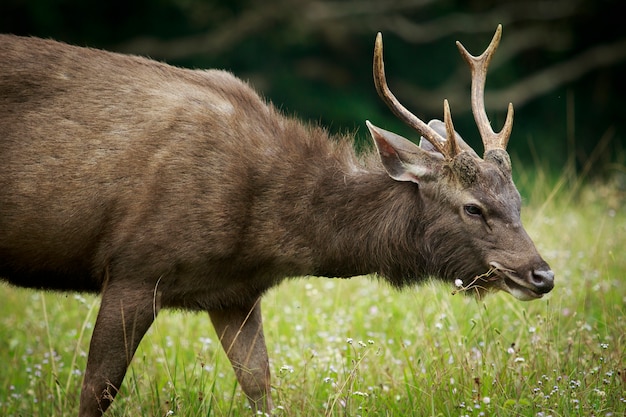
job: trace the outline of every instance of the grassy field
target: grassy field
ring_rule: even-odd
[[[452,295],[452,287],[431,283],[401,293],[368,277],[342,281],[317,278],[291,281],[270,292],[263,301],[266,335],[271,361],[276,415],[295,416],[625,416],[626,408],[626,215],[624,189],[613,183],[579,189],[577,182],[565,179],[549,186],[531,186],[540,179],[521,175],[518,181],[527,197],[524,218],[527,229],[557,274],[556,289],[544,299],[524,304],[503,293],[478,301],[460,294]],[[71,294],[48,294],[0,286],[0,416],[75,416],[89,339],[99,299]],[[142,343],[109,416],[241,416],[251,414],[206,315],[163,311]]]

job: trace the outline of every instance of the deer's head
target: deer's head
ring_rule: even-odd
[[[500,41],[502,28],[499,26],[488,48],[478,57],[473,56],[457,41],[457,46],[472,71],[471,103],[473,114],[484,145],[483,159],[455,132],[447,100],[444,101],[444,122],[434,120],[426,124],[400,104],[387,86],[382,55],[382,35],[377,36],[374,57],[374,82],[379,95],[396,115],[423,136],[419,146],[395,134],[379,128],[367,122],[386,171],[395,180],[417,183],[424,202],[425,217],[431,224],[426,227],[427,235],[422,237],[421,247],[433,269],[432,273],[449,280],[454,280],[464,288],[473,288],[480,294],[491,289],[503,290],[522,300],[540,298],[554,287],[554,273],[541,257],[523,227],[520,219],[521,199],[511,177],[511,163],[506,147],[511,133],[513,120],[513,107],[510,103],[503,129],[498,133],[494,132],[487,117],[484,104],[484,89],[488,65]]]

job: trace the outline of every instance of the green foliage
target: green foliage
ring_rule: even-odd
[[[528,189],[530,201],[523,216],[529,232],[557,274],[557,288],[543,300],[522,303],[505,294],[492,295],[479,302],[460,294],[451,295],[451,288],[434,283],[399,292],[366,277],[345,280],[311,279],[290,281],[271,291],[263,301],[266,335],[271,362],[276,415],[299,416],[369,415],[374,416],[511,416],[618,416],[626,412],[626,336],[626,290],[623,279],[626,269],[626,215],[623,191],[608,183],[571,192],[564,186],[558,191],[540,184]],[[0,416],[60,416],[76,414],[82,372],[85,366],[88,341],[98,304],[97,298],[29,291],[3,286],[0,298]],[[110,411],[110,416],[245,416],[250,412],[206,315],[163,311],[138,350],[123,386]]]

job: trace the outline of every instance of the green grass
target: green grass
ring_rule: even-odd
[[[432,283],[400,292],[366,277],[345,280],[311,279],[290,281],[271,291],[263,300],[266,336],[273,375],[273,395],[279,416],[621,416],[626,412],[626,215],[624,190],[614,184],[581,187],[565,178],[550,186],[531,186],[522,173],[519,180],[529,200],[524,210],[525,226],[558,276],[555,290],[543,300],[522,303],[505,294],[492,295],[480,302],[462,295],[451,295],[452,287]],[[59,416],[76,415],[89,338],[99,302],[97,298],[22,290],[2,285],[0,289],[0,416]],[[139,348],[121,391],[107,415],[114,416],[239,416],[251,414],[206,315],[163,311]]]

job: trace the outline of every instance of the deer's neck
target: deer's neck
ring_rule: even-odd
[[[317,190],[311,195],[310,206],[312,217],[308,220],[314,229],[317,258],[317,274],[324,276],[347,277],[375,273],[380,274],[396,285],[401,285],[419,278],[423,263],[418,249],[422,225],[422,200],[416,184],[392,180],[381,167],[346,172],[327,170],[319,180]]]

